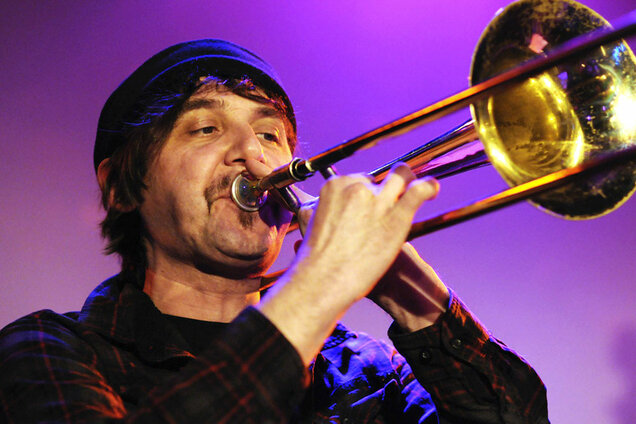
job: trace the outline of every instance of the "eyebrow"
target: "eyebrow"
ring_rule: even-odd
[[[227,106],[223,99],[215,98],[210,99],[206,98],[191,98],[184,103],[181,110],[181,115],[193,110],[204,109],[209,109],[213,110],[218,109],[226,109]],[[284,114],[273,106],[262,104],[254,111],[254,115],[260,118],[273,117],[284,119]]]
[[[220,109],[225,108],[224,102],[220,99],[215,98],[213,99],[207,99],[201,98],[195,99],[189,98],[183,105],[181,109],[181,113],[183,114],[190,111],[200,109]]]

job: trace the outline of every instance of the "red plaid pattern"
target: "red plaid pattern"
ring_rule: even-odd
[[[388,331],[395,346],[406,358],[421,384],[430,392],[442,420],[449,418],[451,422],[516,423],[548,423],[546,391],[544,384],[529,364],[500,341],[492,337],[482,324],[472,315],[468,309],[452,292],[449,309],[434,326],[409,334],[402,334],[394,323]]]
[[[246,308],[203,353],[194,358],[180,333],[155,307],[143,292],[119,275],[102,284],[93,292],[80,312],[61,315],[46,310],[34,313],[6,327],[0,334],[0,422],[17,423],[43,422],[232,423],[438,423],[493,422],[547,422],[543,386],[533,370],[509,350],[489,336],[454,297],[449,312],[435,327],[411,334],[400,334],[395,327],[390,331],[395,344],[408,357],[409,363],[392,348],[365,335],[351,332],[339,324],[308,372],[303,366],[295,350],[273,325],[254,308]],[[431,360],[422,361],[424,351],[430,352]],[[423,389],[418,380],[429,390],[433,397]],[[433,398],[441,412],[439,418]],[[409,364],[416,370],[416,380]]]

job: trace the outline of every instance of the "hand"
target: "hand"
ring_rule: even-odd
[[[437,319],[447,308],[450,295],[446,287],[433,270],[418,254],[411,244],[404,243],[394,262],[367,297],[373,301],[393,317],[402,328],[407,331],[414,331],[433,324]],[[319,199],[311,196],[301,191],[296,192],[303,205],[297,215],[300,228],[303,234]]]
[[[391,315],[402,329],[409,332],[415,331],[433,324],[447,308],[450,296],[449,291],[433,270],[418,254],[411,244],[405,243],[393,264],[367,297]]]
[[[283,275],[258,307],[279,329],[296,348],[306,365],[317,353],[337,321],[355,301],[367,295],[386,272],[395,260],[408,234],[414,214],[422,203],[438,194],[438,184],[433,180],[417,180],[408,167],[402,165],[395,168],[380,185],[375,185],[365,176],[332,177],[322,188],[317,206],[313,214],[307,206],[301,210],[299,218],[307,228],[306,236],[290,269]]]
[[[438,191],[438,183],[433,180],[417,180],[409,168],[403,164],[394,168],[380,185],[373,184],[367,176],[360,175],[330,178],[321,191],[316,210],[312,215],[314,203],[303,205],[298,215],[300,225],[307,228],[307,233],[298,253],[295,265],[310,269],[325,276],[342,296],[350,293],[352,302],[366,295],[394,261],[410,229],[413,217],[422,202],[434,197]]]

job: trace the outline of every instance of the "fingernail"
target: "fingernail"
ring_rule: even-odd
[[[440,186],[439,181],[432,177],[426,177],[421,180],[421,181],[427,185],[432,193],[431,198],[431,199],[436,198],[438,194],[440,189]]]

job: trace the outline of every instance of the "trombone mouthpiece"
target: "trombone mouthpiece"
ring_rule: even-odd
[[[258,189],[258,180],[251,180],[247,178],[243,174],[239,174],[234,180],[231,187],[231,197],[235,204],[241,209],[248,212],[254,212],[259,210],[265,202],[267,198],[267,192],[264,192]]]

